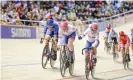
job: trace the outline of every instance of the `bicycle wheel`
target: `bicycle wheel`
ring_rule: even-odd
[[[54,56],[55,58],[54,54],[55,54],[53,51],[53,49],[51,49],[50,61],[50,64],[53,69],[55,62],[52,57]]]
[[[93,62],[92,60],[92,65],[91,74],[94,79],[95,77],[94,78],[95,71],[94,60],[93,56],[92,58]]]
[[[49,55],[48,57],[47,54],[48,50],[45,48],[43,49],[42,58],[42,62],[41,60],[42,64],[42,66],[45,70],[45,68],[49,59]]]
[[[116,53],[113,53],[113,59],[115,63],[116,61]]]
[[[89,63],[88,65],[89,61],[89,56],[87,56],[85,60],[85,75],[87,80],[89,79],[90,67]]]
[[[74,68],[74,62],[72,63],[70,63],[69,69],[69,73],[72,77],[73,74]],[[75,62],[75,54],[73,54],[73,59]]]
[[[126,69],[127,62],[126,57],[126,53],[124,53],[123,61],[124,67],[125,71]]]
[[[125,71],[127,67],[129,70],[129,63],[127,54],[124,54],[124,67]]]
[[[116,62],[116,56],[115,49],[115,45],[113,43],[113,49],[112,47],[113,52],[112,50],[113,58],[114,62]]]
[[[65,51],[62,51],[60,54],[60,70],[62,77],[64,77],[66,70],[66,68],[67,56]]]

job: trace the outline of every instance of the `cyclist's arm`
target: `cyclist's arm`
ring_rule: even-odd
[[[62,34],[63,34],[61,29],[59,29],[58,37],[58,41],[57,45],[59,46],[61,43]]]
[[[127,43],[130,43],[130,39],[127,34]]]
[[[99,40],[99,33],[98,31],[95,39],[95,40]]]
[[[91,31],[90,28],[87,28],[83,34],[82,37],[85,37],[88,33],[89,32]]]
[[[59,29],[58,25],[55,25],[54,30],[54,37],[57,38]]]

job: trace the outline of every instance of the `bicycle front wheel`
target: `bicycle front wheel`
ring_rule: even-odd
[[[66,70],[66,68],[67,56],[65,51],[60,51],[60,70],[62,77],[64,77]]]
[[[89,60],[89,56],[87,56],[85,60],[85,75],[87,80],[89,79],[89,74],[91,70],[90,69]]]
[[[54,54],[53,49],[51,49],[51,53],[50,62],[51,67],[53,68],[55,64],[55,60],[52,59],[52,56],[56,57],[54,56],[55,52]]]
[[[45,70],[48,60],[49,60],[49,57],[47,55],[48,50],[45,48],[43,50],[41,62],[42,62],[42,66]]]

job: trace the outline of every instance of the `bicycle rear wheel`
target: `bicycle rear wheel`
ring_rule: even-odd
[[[70,63],[69,69],[69,73],[72,77],[74,70],[74,64],[75,58],[75,54],[73,54],[73,61],[74,59],[73,63]]]
[[[42,65],[42,66],[45,70],[48,60],[49,60],[49,56],[47,56],[48,49],[44,48],[43,50],[42,57],[42,61],[41,59]]]
[[[126,70],[127,67],[129,70],[129,63],[127,54],[124,54],[124,60],[123,65],[124,63],[124,69]]]

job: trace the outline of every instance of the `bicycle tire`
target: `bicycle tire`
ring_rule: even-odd
[[[124,67],[125,71],[127,69],[129,69],[129,63],[128,59],[127,54],[124,54]]]
[[[41,58],[42,66],[45,70],[47,63],[48,62],[49,58],[48,56],[46,56],[46,55],[48,51],[47,51],[47,49],[45,49],[45,48],[43,49],[43,53],[42,53],[42,59]],[[44,59],[46,57],[46,61],[44,61]],[[46,51],[46,52],[45,51]]]
[[[92,65],[93,65],[91,70],[91,74],[92,78],[96,78],[94,76],[95,71],[95,67],[94,64],[93,66],[94,62],[93,60]],[[94,59],[93,57],[92,60]]]
[[[50,57],[51,55],[50,60],[50,64],[53,69],[55,62],[52,58],[52,56],[54,53],[53,52],[53,48],[51,48],[51,53]]]
[[[87,64],[89,64],[89,56],[87,56],[85,60],[85,75],[87,80],[89,79],[90,68],[88,67],[91,66]]]
[[[66,60],[67,62],[66,58],[67,60],[66,55],[67,57],[66,52],[64,48],[63,51],[60,51],[60,71],[63,78],[65,76],[66,68]]]
[[[70,63],[69,69],[69,73],[72,77],[74,70],[74,63]],[[75,54],[73,54],[73,59],[75,62]]]

